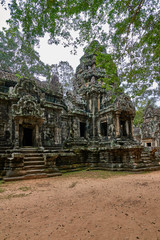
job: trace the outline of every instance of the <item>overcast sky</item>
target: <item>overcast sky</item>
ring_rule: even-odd
[[[47,34],[46,33],[45,37],[40,39],[40,46],[38,49],[36,46],[35,50],[38,52],[39,52],[41,60],[46,64],[50,64],[49,65],[53,64],[57,64],[61,61],[68,61],[69,63],[73,68],[75,70],[77,66],[78,66],[80,62],[79,61],[81,57],[83,54],[83,49],[82,47],[78,47],[76,55],[71,54],[70,51],[73,50],[73,49],[69,47],[65,48],[61,45],[49,45],[48,43],[49,35]],[[10,16],[9,11],[4,10],[1,4],[0,5],[0,30],[2,30],[2,27],[7,27],[6,20],[10,18],[8,17]]]

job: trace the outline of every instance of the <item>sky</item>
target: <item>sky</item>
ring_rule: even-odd
[[[74,49],[73,48],[67,47],[65,48],[61,45],[53,45],[55,44],[49,45],[48,43],[49,35],[47,34],[46,33],[45,37],[40,39],[40,47],[36,47],[35,50],[40,54],[40,58],[45,64],[49,64],[49,65],[53,64],[57,64],[61,61],[68,61],[69,63],[73,68],[75,70],[78,65],[79,65],[81,56],[83,55],[83,49],[82,47],[78,47],[76,55],[71,54],[70,51]],[[6,27],[7,28],[6,20],[9,19],[10,15],[8,10],[4,10],[4,9],[0,3],[0,30],[2,30],[2,27]]]
[[[46,34],[45,37],[40,39],[40,46],[38,49],[36,46],[35,50],[38,52],[39,52],[41,60],[45,63],[50,65],[59,63],[61,61],[68,61],[69,63],[73,68],[75,70],[78,65],[79,65],[81,56],[83,55],[83,49],[82,47],[78,47],[76,55],[71,54],[70,51],[74,49],[69,47],[65,48],[61,45],[55,45],[53,44],[51,45],[47,43],[49,36],[50,35]]]

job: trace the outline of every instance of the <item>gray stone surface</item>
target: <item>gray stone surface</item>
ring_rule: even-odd
[[[111,93],[103,87],[103,83],[100,79],[105,76],[105,71],[96,67],[96,53],[92,54],[85,54],[81,59],[80,64],[77,68],[74,80],[74,92],[69,92],[63,97],[63,89],[56,76],[53,76],[51,82],[41,82],[35,79],[18,79],[12,74],[0,71],[0,173],[8,179],[11,178],[31,178],[36,176],[43,177],[59,175],[61,171],[70,171],[87,168],[92,169],[131,170],[159,167],[158,159],[154,151],[150,152],[144,153],[144,147],[140,146],[133,138],[133,121],[135,114],[135,109],[129,97],[124,94],[119,95],[112,101]],[[154,119],[158,116],[156,112]]]

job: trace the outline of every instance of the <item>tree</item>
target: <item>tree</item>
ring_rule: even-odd
[[[156,104],[156,100],[155,98],[151,98],[148,100],[139,101],[136,107],[136,115],[133,122],[135,127],[141,127],[143,123],[143,115],[146,109],[149,105],[154,106],[152,107],[157,108]]]
[[[8,29],[3,29],[3,31],[0,31],[0,66],[1,70],[8,71],[10,71],[19,75],[31,78],[38,76],[42,76],[46,78],[47,79],[49,79],[50,75],[49,66],[44,64],[40,59],[38,52],[35,51],[33,47],[29,42],[25,41],[25,36],[18,30],[17,26],[13,26],[15,27],[11,27]]]
[[[57,75],[59,79],[59,80],[62,84],[64,92],[65,95],[67,91],[73,91],[73,81],[74,71],[73,69],[68,62],[64,61],[60,61],[62,62],[58,62],[60,63],[58,64],[51,65],[50,70],[52,75]]]
[[[72,67],[70,66],[68,62],[63,62],[62,60],[59,64],[49,65],[45,65],[40,59],[38,52],[36,52],[31,44],[27,41],[25,41],[25,36],[18,30],[17,26],[13,26],[8,29],[3,29],[3,31],[0,31],[0,69],[6,71],[12,72],[24,77],[33,78],[35,77],[40,78],[42,75],[46,80],[50,80],[52,75],[57,75],[64,88],[64,94],[69,90],[73,90],[73,84],[72,80],[74,72]]]
[[[78,43],[79,44],[92,41],[94,39],[100,39],[106,46],[108,51],[113,53],[113,60],[118,66],[118,74],[122,82],[122,86],[130,91],[130,95],[146,97],[152,93],[149,88],[156,81],[159,85],[160,57],[160,5],[159,0],[87,0],[46,0],[27,0],[23,1],[11,0],[9,6],[12,18],[15,22],[20,23],[27,40],[34,44],[39,37],[43,37],[46,32],[50,33],[50,38],[48,42],[58,44],[62,36],[64,47],[73,44],[76,48]],[[79,38],[73,39],[71,32],[72,29],[79,32]],[[109,32],[105,31],[104,25],[109,24]],[[159,88],[154,93],[158,96],[160,91]],[[2,0],[2,4],[5,6],[5,0]]]

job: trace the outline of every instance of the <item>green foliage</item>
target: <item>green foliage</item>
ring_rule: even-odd
[[[143,122],[143,114],[145,109],[146,108],[142,106],[138,108],[136,112],[136,115],[133,122],[134,126],[138,127],[142,127],[141,126]]]
[[[72,44],[76,47],[80,44],[98,39],[106,45],[108,51],[113,53],[114,61],[118,67],[118,73],[121,85],[131,96],[137,96],[135,100],[136,102],[140,97],[144,99],[150,95],[154,95],[159,96],[159,86],[154,91],[149,88],[156,81],[159,85],[160,59],[160,4],[159,0],[138,0],[107,0],[109,1],[101,0],[81,0],[77,1],[73,0],[27,0],[23,1],[11,0],[9,6],[12,19],[9,20],[10,24],[13,20],[16,25],[20,24],[27,40],[33,44],[37,43],[39,37],[43,37],[47,31],[50,35],[49,43],[59,44],[62,39],[63,45],[68,46]],[[75,30],[79,33],[79,37],[73,39],[71,30]],[[105,30],[105,24],[108,24],[110,30]],[[2,0],[2,5],[5,5],[6,0]],[[12,56],[12,51],[7,54]],[[15,47],[13,42],[13,47]]]
[[[19,79],[23,76],[31,78],[35,77],[37,75],[41,75],[47,78],[49,78],[48,68],[40,59],[38,52],[36,52],[31,44],[27,41],[26,40],[24,35],[18,30],[18,26],[15,26],[11,25],[9,29],[3,29],[3,31],[0,31],[0,66],[1,70],[14,72]]]
[[[93,56],[93,54],[98,55],[99,52],[99,54],[102,53],[106,54],[106,50],[105,46],[100,44],[97,40],[92,41],[90,44],[88,44],[90,45],[84,48],[84,53],[88,55],[92,54]]]
[[[156,107],[156,99],[154,98],[150,98],[149,100],[139,101],[138,105],[137,103],[136,115],[133,122],[134,126],[138,127],[142,127],[141,126],[143,122],[143,115],[146,109],[149,105],[151,105],[155,107]]]
[[[56,75],[59,79],[59,80],[62,84],[64,92],[65,95],[67,91],[73,91],[73,81],[74,71],[73,69],[68,62],[64,61],[60,61],[62,62],[59,62],[59,64],[55,64],[50,66],[50,72],[52,75]]]
[[[111,100],[114,100],[118,94],[119,96],[123,91],[122,87],[120,85],[120,78],[117,73],[117,67],[113,60],[113,58],[111,54],[107,54],[99,51],[97,51],[96,62],[98,67],[105,70],[105,77],[100,79],[101,80],[104,82],[103,88],[104,86],[108,92],[109,90],[113,99]]]

